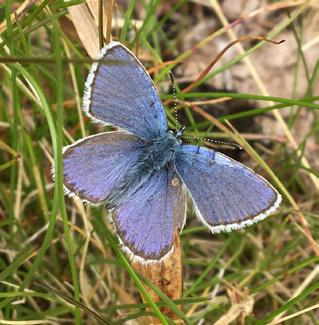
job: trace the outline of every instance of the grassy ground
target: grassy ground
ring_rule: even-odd
[[[83,47],[89,46],[90,40],[79,39],[69,19],[68,8],[82,1],[8,1],[0,3],[0,74],[1,78],[0,101],[0,324],[121,324],[130,319],[142,324],[150,323],[144,316],[155,314],[168,324],[170,320],[154,309],[147,310],[137,294],[143,283],[127,262],[107,222],[103,208],[86,207],[78,200],[64,198],[62,179],[62,147],[86,135],[100,132],[101,128],[91,123],[80,111],[80,100],[90,62]],[[277,324],[287,317],[285,324],[318,324],[319,255],[318,236],[319,230],[318,197],[318,142],[319,136],[318,111],[318,61],[308,59],[305,52],[311,47],[318,48],[318,29],[312,34],[306,34],[319,6],[310,1],[289,2],[276,0],[266,11],[266,2],[259,3],[260,11],[246,10],[232,26],[258,24],[258,15],[268,15],[269,19],[265,29],[269,38],[281,39],[284,32],[293,36],[287,46],[295,49],[289,55],[293,63],[284,73],[292,77],[281,86],[290,92],[276,97],[267,91],[267,82],[252,63],[251,56],[258,57],[272,44],[257,41],[244,43],[242,48],[234,48],[230,55],[189,93],[180,96],[180,115],[189,135],[234,139],[246,149],[237,157],[269,179],[283,195],[284,201],[279,211],[265,221],[248,229],[227,234],[212,235],[195,221],[192,211],[188,210],[188,222],[181,236],[184,254],[184,294],[182,300],[173,302],[166,298],[160,303],[177,311],[186,324],[227,324],[232,320],[246,324]],[[153,77],[165,100],[170,97],[168,89],[168,71],[175,65],[168,60],[178,59],[180,65],[187,61],[199,65],[194,56],[196,51],[215,46],[222,37],[229,43],[237,30],[228,27],[227,9],[215,1],[207,2],[207,6],[183,1],[169,2],[151,1],[131,1],[127,8],[120,2],[114,6],[112,36],[133,45],[136,26],[140,52],[148,68],[159,67]],[[239,63],[251,78],[253,86],[244,93],[237,89],[226,94],[213,83]],[[210,33],[194,31],[204,16],[215,22]],[[176,70],[176,79],[181,88],[195,80],[198,73],[184,79],[182,70]],[[235,108],[238,102],[253,109],[227,110],[230,97]],[[186,50],[180,44],[193,32],[197,35]],[[53,161],[57,167],[56,182],[51,179],[50,168]],[[264,134],[267,117],[271,119],[272,133]],[[174,127],[173,111],[167,109],[169,124]],[[241,132],[237,133],[225,122],[226,118]],[[303,82],[305,90],[300,96],[298,89]],[[83,34],[90,28],[83,20]],[[215,56],[205,56],[209,62]],[[257,127],[251,132],[251,122]],[[104,29],[111,30],[105,22]],[[218,105],[211,99],[219,99]]]

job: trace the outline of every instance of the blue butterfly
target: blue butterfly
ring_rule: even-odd
[[[106,132],[84,138],[65,148],[63,156],[64,174],[64,182],[67,192],[93,204],[105,204],[106,208],[112,211],[112,219],[118,236],[125,248],[141,261],[158,260],[168,255],[172,248],[175,231],[183,229],[186,217],[186,191],[192,199],[198,219],[214,233],[242,228],[265,218],[276,210],[281,202],[281,196],[266,180],[238,162],[210,149],[182,143],[181,138],[185,128],[173,132],[168,129],[165,113],[157,91],[149,75],[137,58],[122,43],[112,42],[101,50],[101,58],[110,61],[106,64],[101,62],[93,63],[86,82],[82,108],[92,119],[103,124],[110,123],[121,128],[120,131]]]

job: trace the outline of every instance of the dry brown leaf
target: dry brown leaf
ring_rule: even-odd
[[[88,54],[92,58],[97,58],[100,52],[99,44],[99,40],[98,29],[93,17],[90,12],[86,4],[80,4],[78,5],[72,6],[68,8],[69,13],[72,21],[79,37],[82,43]]]
[[[239,292],[236,290],[227,290],[231,300],[232,304],[231,308],[221,317],[213,325],[227,325],[239,318],[243,324],[243,321],[246,316],[251,315],[253,311],[254,301],[253,297],[249,294],[247,290],[243,292]]]
[[[99,22],[98,15],[98,1],[94,0],[87,0],[87,4],[94,18],[96,24],[98,25],[98,20]],[[114,15],[112,21],[112,28],[122,28],[125,20],[117,15]],[[103,20],[103,27],[104,25],[103,31],[105,37],[106,30],[107,18],[107,12],[109,4],[108,1],[104,1]],[[143,21],[139,20],[132,19],[131,22],[137,29],[141,28]]]
[[[183,283],[182,258],[182,254],[180,240],[178,232],[176,232],[175,235],[173,252],[162,262],[158,263],[152,263],[145,265],[141,264],[138,262],[132,262],[132,265],[135,270],[149,280],[155,285],[171,299],[173,300],[180,299],[182,295]],[[162,312],[168,316],[174,319],[175,316],[170,309],[166,308],[161,308]],[[154,301],[160,301],[158,297],[151,289],[147,288],[149,293]]]
[[[99,22],[99,16],[98,12],[99,2],[95,0],[87,0],[86,2],[89,9],[93,17],[96,24],[97,26]],[[106,8],[108,8],[108,4],[107,1],[104,1],[103,19],[103,23],[105,27],[106,24],[107,18],[107,16]],[[104,31],[105,33],[105,30]]]

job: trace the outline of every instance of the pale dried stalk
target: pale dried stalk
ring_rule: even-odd
[[[29,8],[34,4],[38,2],[40,3],[43,1],[35,0],[26,0],[20,5],[18,9],[13,12],[10,17],[11,21],[12,24],[16,22],[16,19],[21,17],[22,15],[26,13]],[[0,25],[0,34],[1,34],[6,31],[7,27],[7,22],[5,19]]]
[[[301,294],[310,283],[316,278],[319,273],[319,265],[316,265],[313,270],[312,270],[301,284],[293,294],[291,297],[292,300],[294,298]],[[279,314],[274,318],[270,324],[276,324],[287,312],[287,310]]]

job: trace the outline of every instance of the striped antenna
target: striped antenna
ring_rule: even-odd
[[[242,147],[236,143],[232,142],[218,140],[206,138],[200,137],[186,136],[182,136],[183,139],[200,140],[221,145],[226,145],[232,147],[236,149],[242,150]]]
[[[178,118],[177,103],[176,90],[174,77],[172,71],[169,71],[169,74],[171,83],[172,91],[174,102],[174,108],[175,122],[175,126],[176,132],[178,129],[178,123],[179,125]]]

